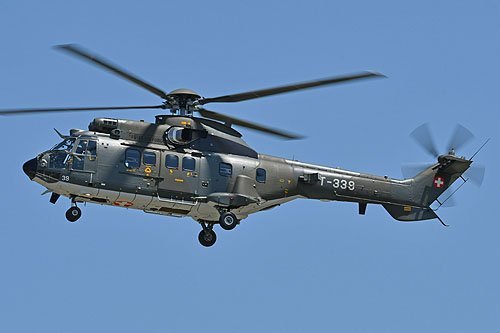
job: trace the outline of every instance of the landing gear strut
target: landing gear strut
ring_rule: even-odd
[[[204,247],[209,247],[215,244],[216,240],[216,235],[214,231],[212,230],[213,228],[213,224],[209,224],[204,222],[200,222],[203,228],[199,234],[198,238],[201,245],[206,246]]]

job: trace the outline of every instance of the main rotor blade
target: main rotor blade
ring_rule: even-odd
[[[439,154],[431,134],[428,123],[425,123],[415,129],[409,136],[416,141],[424,150],[434,157],[438,157]]]
[[[298,83],[289,85],[266,89],[252,91],[210,98],[204,98],[199,101],[199,104],[203,105],[208,103],[221,102],[237,102],[283,93],[320,86],[362,79],[378,77],[386,77],[382,74],[373,72],[363,72],[359,73],[343,76],[339,76],[301,83]]]
[[[232,124],[248,128],[269,134],[278,136],[283,138],[290,139],[300,139],[304,137],[282,131],[266,127],[253,123],[236,118],[225,115],[212,111],[207,110],[202,108],[198,108],[197,111],[201,115],[206,118],[225,122],[226,123]]]
[[[453,133],[446,148],[450,151],[453,147],[456,151],[457,150],[464,145],[470,141],[474,138],[474,136],[468,129],[463,126],[459,124],[457,124]]]
[[[18,109],[4,110],[0,110],[0,115],[10,115],[28,113],[36,113],[59,112],[63,112],[84,111],[107,110],[115,110],[138,109],[151,109],[160,108],[164,109],[166,107],[163,105],[154,105],[152,106],[131,106],[109,107],[85,107],[63,108],[57,108],[35,109]]]
[[[124,70],[118,68],[118,66],[112,64],[108,61],[94,54],[91,54],[85,51],[80,47],[76,45],[72,44],[68,44],[62,45],[55,46],[55,48],[64,51],[88,61],[97,64],[118,75],[138,85],[159,96],[164,99],[167,99],[167,94],[160,89],[155,87],[141,79],[129,73]]]

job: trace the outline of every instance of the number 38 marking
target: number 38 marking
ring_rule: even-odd
[[[333,187],[343,189],[343,190],[348,189],[352,191],[355,189],[355,182],[353,181],[348,181],[344,179],[340,180],[341,179],[333,179]]]
[[[70,177],[66,175],[62,175],[61,178],[62,181],[68,182],[70,179]]]

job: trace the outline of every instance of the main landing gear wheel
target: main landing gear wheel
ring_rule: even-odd
[[[66,213],[66,217],[69,222],[75,222],[81,217],[82,213],[80,209],[78,207],[74,206],[68,209]]]
[[[234,229],[239,222],[234,213],[230,212],[226,212],[221,215],[221,216],[219,220],[219,223],[221,227],[225,230],[230,230]]]
[[[216,235],[214,231],[212,230],[202,230],[199,234],[199,241],[201,244],[202,245],[206,247],[209,247],[215,244],[216,240]]]

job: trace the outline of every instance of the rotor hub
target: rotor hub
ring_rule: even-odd
[[[178,96],[187,96],[193,98],[199,99],[201,96],[192,90],[184,88],[180,88],[182,89],[177,89],[172,91],[167,94],[167,96],[177,97]]]
[[[184,115],[191,116],[195,108],[195,103],[202,97],[192,90],[184,88],[180,88],[182,89],[177,89],[172,91],[167,94],[167,100],[170,109],[173,114],[179,113],[180,115]]]

